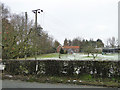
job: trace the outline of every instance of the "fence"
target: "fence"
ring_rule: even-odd
[[[42,75],[59,76],[70,76],[74,77],[75,76],[79,77],[81,75],[86,74],[90,74],[94,77],[109,78],[119,78],[120,76],[120,61],[116,62],[118,61],[88,61],[90,60],[86,61],[79,61],[75,60],[71,61],[63,60],[35,60],[37,61],[33,60],[6,60],[8,61],[3,61],[3,62],[5,65],[5,69],[4,71],[10,74],[15,75]]]

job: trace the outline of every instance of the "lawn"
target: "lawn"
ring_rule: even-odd
[[[37,59],[53,59],[66,60],[93,60],[93,56],[90,54],[88,58],[87,54],[80,53],[68,54],[61,54],[61,56],[60,54],[61,58],[59,58],[59,54],[57,53],[52,53],[50,54],[44,54],[37,56]],[[101,55],[103,54],[98,54],[96,58],[94,59],[97,60],[113,60],[111,61],[116,60],[114,61],[118,60],[118,56],[120,56],[120,55],[116,54],[107,54]],[[30,59],[28,60],[34,59],[34,57],[30,57],[26,59]],[[24,59],[23,57],[22,59]]]

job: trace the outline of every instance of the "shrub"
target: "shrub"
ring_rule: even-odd
[[[61,47],[60,52],[60,54],[64,54],[64,51]]]

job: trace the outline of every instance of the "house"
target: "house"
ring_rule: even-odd
[[[67,52],[72,54],[73,53],[78,53],[80,48],[79,46],[61,46],[61,45],[57,47],[57,52],[59,52],[61,48],[65,51],[67,51]]]

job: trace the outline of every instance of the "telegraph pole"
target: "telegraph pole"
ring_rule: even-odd
[[[35,29],[37,32],[37,15],[39,12],[39,14],[44,11],[40,9],[35,9],[37,10],[32,10],[33,13],[35,13]],[[37,52],[36,50],[35,53],[35,61],[37,58]],[[35,47],[37,51],[37,46],[37,44]],[[36,37],[36,33],[35,31],[35,35]]]
[[[27,18],[28,20],[27,12],[25,12],[25,29],[27,32]]]
[[[35,31],[36,29],[35,35],[37,38],[37,14],[41,12],[43,12],[43,10],[37,9],[36,10],[32,10],[33,13],[35,13]],[[37,74],[38,67],[37,56],[37,40],[35,43],[35,54],[36,66],[36,72],[35,73]]]
[[[27,16],[27,12],[25,12],[25,34],[27,34],[27,18],[28,20]],[[27,53],[27,49],[26,51],[27,45],[27,41],[25,44],[25,61],[27,58],[27,54],[26,56]]]
[[[35,28],[37,31],[37,14],[38,10],[35,10]]]

